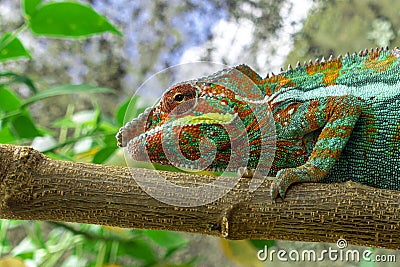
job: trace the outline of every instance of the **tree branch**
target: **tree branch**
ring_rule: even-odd
[[[271,201],[269,194],[270,181],[265,181],[254,193],[248,190],[249,179],[241,178],[238,184],[223,197],[211,203],[196,207],[179,207],[163,203],[148,195],[137,183],[132,174],[138,175],[157,184],[161,174],[173,183],[191,187],[213,181],[216,177],[170,172],[157,172],[150,170],[69,162],[50,159],[31,148],[11,145],[0,145],[0,217],[7,219],[36,220],[88,223],[123,227],[149,229],[163,229],[213,235],[230,239],[277,239],[306,241],[335,242],[340,238],[345,238],[350,244],[397,249],[400,249],[400,195],[398,191],[383,190],[365,186],[352,182],[329,184],[299,184],[291,187],[285,200]],[[194,194],[193,199],[203,196]],[[179,195],[175,196],[179,200]]]

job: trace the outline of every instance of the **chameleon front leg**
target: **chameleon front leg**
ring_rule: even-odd
[[[299,182],[318,182],[325,178],[339,157],[345,146],[361,113],[361,100],[351,95],[331,97],[331,96],[308,101],[299,105],[290,117],[287,125],[281,129],[284,135],[301,139],[306,134],[322,128],[322,130],[306,163],[296,168],[288,168],[279,170],[271,186],[271,195],[273,199],[277,198],[279,194],[283,199],[286,192],[291,184]]]

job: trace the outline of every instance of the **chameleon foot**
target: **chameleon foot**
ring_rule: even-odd
[[[297,168],[289,168],[280,170],[273,181],[271,187],[271,195],[272,199],[276,199],[279,195],[282,198],[284,198],[288,189],[292,184],[300,182],[317,182],[323,179],[326,174],[314,166],[310,164],[305,164]]]

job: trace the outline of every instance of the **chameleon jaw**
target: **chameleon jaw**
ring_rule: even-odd
[[[166,141],[165,138],[168,139],[175,135],[176,137],[181,134],[182,129],[186,127],[186,131],[196,131],[204,124],[211,125],[211,124],[224,125],[232,123],[236,118],[238,114],[233,114],[225,113],[227,114],[211,113],[212,112],[199,115],[189,115],[179,118],[173,118],[154,128],[142,132],[130,139],[127,145],[128,153],[132,159],[136,161],[155,162],[162,165],[180,165],[179,162],[172,162],[165,156],[166,152],[163,150],[167,147],[171,146],[171,141]],[[188,129],[193,127],[193,130]],[[194,165],[193,168],[197,168]]]

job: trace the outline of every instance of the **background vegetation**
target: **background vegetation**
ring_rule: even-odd
[[[394,1],[306,1],[299,5],[292,1],[213,0],[203,1],[129,1],[119,0],[56,2],[41,0],[3,1],[0,6],[0,142],[33,146],[51,157],[66,160],[123,165],[124,161],[116,145],[115,134],[122,125],[127,104],[134,91],[146,78],[165,67],[192,60],[215,61],[231,65],[245,63],[253,66],[263,75],[270,71],[277,71],[282,64],[300,61],[378,46],[396,46],[399,42],[399,4]],[[112,228],[99,226],[62,223],[0,220],[0,266],[111,266],[218,266],[225,264],[232,266],[263,266],[257,259],[256,252],[265,245],[278,247],[323,250],[330,244],[320,244],[277,241],[227,241],[210,237],[170,232]],[[299,8],[310,10],[305,18],[298,15]],[[394,251],[374,250],[374,253],[399,255]],[[353,266],[377,266],[373,263],[354,262]],[[319,262],[315,266],[331,266],[332,262]],[[348,266],[346,262],[336,262],[335,266]],[[141,99],[135,98],[139,106]],[[282,263],[273,262],[274,267]]]

